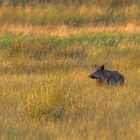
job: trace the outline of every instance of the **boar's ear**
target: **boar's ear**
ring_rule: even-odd
[[[97,67],[96,63],[94,66],[95,67]]]
[[[104,65],[103,65],[100,67],[102,71],[103,69],[104,71]]]

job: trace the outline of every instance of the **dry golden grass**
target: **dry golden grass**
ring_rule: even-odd
[[[96,4],[78,5],[73,4],[65,5],[61,4],[59,5],[55,4],[27,6],[23,7],[19,6],[14,7],[10,6],[4,6],[0,7],[0,93],[0,140],[139,140],[140,138],[140,77],[140,37],[139,14],[139,6],[134,2],[130,5],[125,5],[118,8],[109,6],[112,0],[108,2],[102,1],[102,6],[97,2]],[[95,81],[88,78],[88,76],[92,71],[93,64],[104,64],[107,69],[116,70],[124,74],[125,80],[124,86],[114,86],[108,85],[98,86]],[[19,1],[12,1],[18,4]]]
[[[23,47],[23,50],[16,50],[17,49],[12,50],[12,54],[23,54],[21,55],[13,55],[9,58],[4,52],[5,50],[1,49],[0,52],[2,54],[0,64],[0,112],[0,124],[1,128],[0,139],[7,140],[33,140],[91,140],[128,140],[139,140],[140,136],[140,87],[139,89],[140,81],[140,53],[139,34],[136,34],[130,38],[131,34],[125,33],[123,36],[120,32],[116,34],[115,38],[123,37],[123,40],[120,40],[116,46],[114,42],[113,44],[114,38],[114,33],[107,34],[103,33],[99,34],[95,33],[97,37],[95,41],[100,43],[96,44],[89,44],[90,39],[85,36],[87,43],[81,43],[81,39],[78,43],[79,38],[75,35],[70,43],[66,37],[64,41],[68,44],[61,43],[57,46],[54,46],[54,50],[45,53],[45,57],[39,58],[33,55],[40,51],[38,47],[45,44],[47,39],[43,41],[36,37],[31,43],[27,44],[27,40],[29,41],[32,36],[27,36],[25,41],[21,40],[25,38],[14,37],[19,39],[15,45],[18,48]],[[88,75],[92,72],[91,68],[95,63],[100,64],[105,64],[108,69],[118,70],[125,75],[125,85],[120,87],[118,86],[97,86],[94,80],[89,79]],[[31,47],[30,54],[32,51],[33,57],[27,57],[29,52],[25,50],[27,47]],[[9,42],[6,52],[11,50],[7,49],[15,46]],[[7,41],[1,39],[1,46]],[[20,53],[20,51],[24,51],[24,54]],[[111,39],[110,43],[106,44],[106,40],[108,43]],[[51,40],[53,45],[54,41],[55,40]],[[37,52],[33,49],[39,50]],[[40,55],[44,55],[41,52]],[[37,41],[33,43],[36,39]]]
[[[107,25],[109,26],[103,25],[86,25],[79,27],[75,27],[63,25],[57,26],[41,26],[35,25],[37,26],[25,25],[14,25],[8,24],[0,25],[1,30],[0,33],[3,34],[7,32],[16,33],[21,33],[25,35],[35,34],[40,35],[50,35],[65,36],[79,34],[83,33],[102,32],[132,32],[130,33],[140,32],[140,26],[135,24],[136,23],[126,23],[128,24],[120,25]]]

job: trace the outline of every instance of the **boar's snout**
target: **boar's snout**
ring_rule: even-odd
[[[95,75],[94,74],[90,74],[88,77],[92,79],[96,79]]]

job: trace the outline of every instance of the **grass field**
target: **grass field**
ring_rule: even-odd
[[[140,25],[140,12],[139,8],[140,4],[140,0],[60,0],[0,0],[0,91],[0,140],[140,140]],[[93,68],[95,64],[100,65],[104,64],[106,69],[116,70],[124,74],[125,80],[124,86],[114,86],[108,85],[98,86],[95,81],[88,78],[88,75],[93,72]]]
[[[69,4],[59,3],[61,4],[53,3],[48,3],[33,5],[27,4],[26,6],[16,5],[18,6],[4,5],[0,6],[0,24],[13,24],[18,25],[16,24],[23,25],[34,25],[32,26],[38,25],[42,26],[49,25],[59,25],[80,26],[90,24],[99,25],[99,24],[103,25],[116,24],[125,24],[131,22],[139,25],[140,23],[140,13],[139,9],[140,5],[140,1],[138,0],[123,0],[125,4],[123,6],[123,2],[119,0],[99,0],[101,1],[93,0],[97,2],[94,2],[86,4],[75,4],[73,3]],[[119,2],[115,4],[113,4],[113,1]],[[130,5],[128,1],[132,1]]]
[[[1,33],[0,40],[0,77],[1,81],[0,86],[0,140],[73,140],[139,140],[140,136],[140,87],[140,33],[117,32],[104,32],[82,33],[73,35],[61,36],[55,36],[35,34],[31,35],[27,34],[7,32]],[[109,69],[114,69],[119,71],[125,75],[125,84],[123,87],[105,86],[97,86],[94,80],[89,79],[88,76],[92,71],[93,64],[104,64]]]

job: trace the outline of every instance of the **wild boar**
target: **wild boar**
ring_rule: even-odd
[[[120,73],[117,71],[106,70],[104,65],[100,66],[95,65],[95,72],[89,75],[89,78],[94,79],[96,79],[97,83],[101,85],[102,84],[114,84],[123,85],[124,83],[124,76]]]

